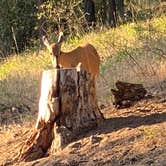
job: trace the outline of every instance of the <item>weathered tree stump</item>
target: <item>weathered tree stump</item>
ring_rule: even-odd
[[[35,130],[29,139],[25,143],[21,149],[19,156],[19,160],[24,161],[31,161],[43,157],[47,153],[54,153],[58,150],[63,148],[80,134],[86,131],[88,131],[96,127],[101,124],[103,120],[103,116],[98,109],[96,95],[95,82],[91,75],[84,71],[79,68],[75,68],[71,69],[57,69],[45,71],[43,72],[41,90],[41,95],[39,103],[39,112]]]
[[[136,84],[124,82],[118,81],[116,83],[117,90],[113,89],[111,89],[111,91],[114,97],[114,102],[112,103],[116,106],[114,107],[121,108],[125,108],[131,106],[133,103],[142,99],[146,97],[145,96],[147,93],[146,89],[144,88],[142,84]]]

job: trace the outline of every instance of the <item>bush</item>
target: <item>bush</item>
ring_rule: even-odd
[[[33,0],[27,0],[29,1],[23,0],[16,0],[18,1],[10,0],[1,0],[0,3],[0,43],[1,57],[11,53],[20,51],[19,52],[32,45],[33,44],[32,40],[36,39],[38,35],[36,30],[34,29],[37,25],[37,20],[36,11],[37,13],[36,2]]]

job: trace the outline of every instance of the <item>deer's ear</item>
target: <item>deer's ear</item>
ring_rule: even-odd
[[[60,44],[64,41],[64,37],[63,32],[60,32],[59,35],[58,40],[58,44]]]
[[[45,35],[44,37],[43,35],[42,40],[43,42],[46,47],[49,47],[50,45]]]

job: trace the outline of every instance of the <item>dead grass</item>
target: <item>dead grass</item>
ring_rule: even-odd
[[[166,121],[165,123],[166,115],[166,103],[161,103],[157,100],[145,100],[139,102],[131,108],[117,110],[111,107],[103,110],[102,111],[106,119],[103,125],[97,129],[80,136],[78,140],[69,144],[69,145],[52,156],[47,157],[42,159],[27,163],[22,162],[22,163],[16,162],[18,161],[13,162],[13,159],[17,154],[21,145],[29,136],[34,123],[25,123],[24,126],[16,125],[9,126],[4,130],[0,130],[0,139],[5,141],[0,141],[0,150],[4,154],[0,156],[0,164],[31,166],[34,165],[40,166],[45,165],[60,165],[65,166],[65,164],[71,165],[75,163],[75,165],[84,165],[88,166],[101,165],[114,165],[118,166],[125,165],[149,165],[146,163],[150,163],[154,166],[158,165],[163,166],[165,163],[166,148],[165,150],[166,142],[165,143],[166,130]]]
[[[115,29],[109,29],[99,32],[93,32],[84,36],[83,38],[75,38],[70,40],[63,45],[63,50],[70,50],[81,44],[88,42],[92,43],[97,49],[100,55],[102,62],[100,69],[101,74],[97,82],[99,103],[103,103],[107,105],[111,104],[111,96],[110,89],[114,87],[114,84],[117,80],[142,83],[147,87],[158,83],[166,76],[165,67],[166,65],[164,55],[166,51],[166,16],[162,16],[159,18],[155,18],[152,20],[146,22],[132,23],[121,26]],[[22,56],[14,56],[0,63],[0,104],[19,106],[22,105],[26,105],[30,107],[32,111],[38,111],[38,102],[39,98],[41,73],[43,69],[47,69],[51,67],[51,64],[48,52],[40,50],[38,55],[38,50],[35,52],[29,51],[24,53]]]

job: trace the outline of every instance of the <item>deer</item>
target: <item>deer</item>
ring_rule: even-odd
[[[49,43],[46,37],[44,35],[42,39],[44,44],[48,50],[50,54],[52,61],[53,65],[55,68],[59,68],[61,66],[64,68],[69,68],[76,67],[81,64],[81,66],[84,70],[92,75],[95,80],[99,73],[100,58],[97,52],[97,51],[93,45],[89,43],[84,44],[86,45],[80,46],[79,46],[71,51],[67,52],[62,52],[61,50],[61,46],[64,40],[64,36],[62,31],[61,33],[60,31],[57,43],[55,43],[49,44]]]

